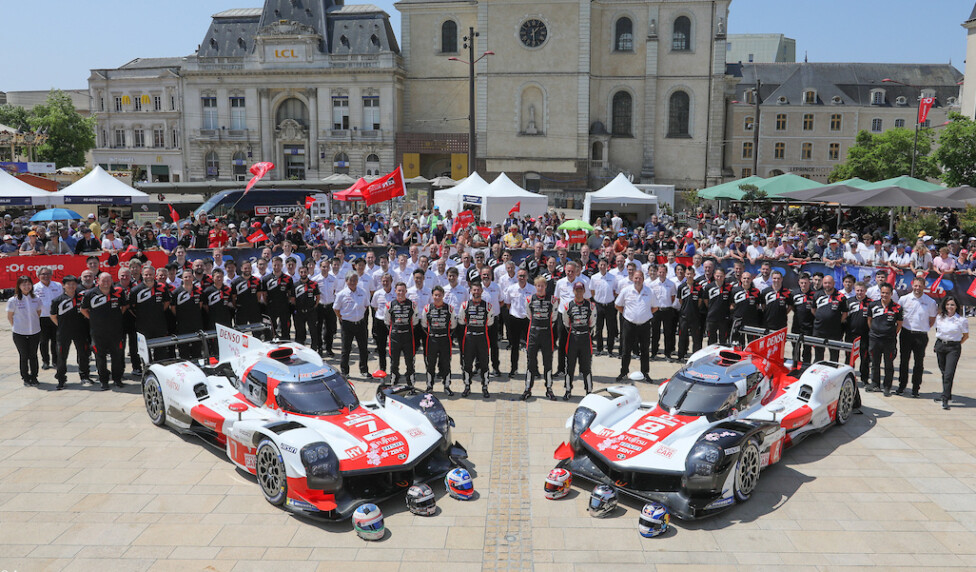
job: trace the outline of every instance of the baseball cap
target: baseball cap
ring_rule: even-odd
[[[89,213],[87,216],[87,218],[91,219],[95,218],[95,215],[93,213]]]
[[[829,244],[838,244],[838,240],[836,238],[832,238],[829,240]]]
[[[3,240],[13,240],[12,236],[8,234],[3,236]]]
[[[585,289],[585,288],[582,282],[576,282],[573,287],[575,289],[573,290],[580,289]]]
[[[28,234],[28,236],[38,236],[38,233],[35,231],[29,231]]]
[[[879,240],[875,240],[874,243],[874,245],[880,245],[883,243]]]

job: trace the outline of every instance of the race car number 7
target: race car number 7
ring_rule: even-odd
[[[366,433],[372,433],[376,432],[377,424],[374,417],[366,417],[355,422],[352,426],[359,427],[366,425],[367,427]]]

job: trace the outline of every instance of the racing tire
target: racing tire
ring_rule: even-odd
[[[839,396],[836,413],[836,421],[838,425],[844,425],[849,421],[853,412],[853,406],[856,392],[853,377],[848,375],[843,381],[839,392]]]
[[[759,479],[761,467],[759,449],[755,441],[750,439],[742,445],[739,457],[735,467],[734,482],[734,492],[737,502],[743,502],[749,499],[756,488]]]
[[[161,386],[156,375],[148,372],[143,383],[143,395],[146,409],[152,423],[157,426],[163,426],[166,420],[165,403]]]
[[[265,439],[260,442],[255,452],[255,476],[266,500],[273,505],[278,506],[282,505],[287,497],[287,480],[285,464],[278,448],[272,441]]]

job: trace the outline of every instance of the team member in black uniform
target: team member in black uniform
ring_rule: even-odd
[[[170,303],[170,294],[165,284],[161,284],[156,281],[155,271],[147,265],[142,271],[142,282],[132,288],[129,299],[130,305],[130,311],[134,316],[137,329],[147,340],[168,336],[166,317]],[[160,348],[155,350],[152,356],[154,360],[171,356],[172,348]]]
[[[550,257],[546,259],[546,265],[540,273],[539,275],[547,279],[547,295],[551,297],[555,296],[556,284],[564,275],[563,271],[557,267],[557,259],[554,257]]]
[[[204,326],[203,315],[203,293],[200,285],[193,282],[193,271],[183,271],[181,287],[175,292],[171,302],[171,307],[176,318],[176,334],[183,334],[195,333],[202,330]],[[185,359],[195,359],[201,356],[200,342],[183,343],[179,348],[180,356]]]
[[[796,334],[813,335],[814,313],[814,301],[815,293],[811,286],[809,273],[803,272],[798,279],[799,289],[792,293],[793,322],[791,331]],[[810,364],[812,353],[810,345],[803,345],[801,361]]]
[[[72,275],[67,275],[62,280],[64,292],[52,302],[50,310],[51,319],[57,327],[57,348],[56,371],[57,389],[63,389],[67,379],[66,372],[68,351],[74,343],[80,378],[82,383],[90,383],[90,348],[88,342],[90,327],[88,321],[80,310],[83,300],[83,295],[78,289],[78,279]]]
[[[171,307],[177,289],[169,281],[169,276],[166,267],[156,269],[156,282],[162,286],[169,295],[170,305]],[[175,316],[172,311],[165,312],[165,325],[167,334],[171,335],[175,334],[176,328],[176,321]],[[167,353],[172,354],[174,350],[170,348]]]
[[[529,281],[535,281],[533,280],[547,269],[547,258],[543,253],[544,245],[540,242],[536,242],[533,246],[533,254],[523,259],[519,267],[526,270]]]
[[[384,322],[389,332],[389,352],[391,371],[395,383],[400,383],[399,362],[403,355],[406,371],[406,384],[413,388],[415,369],[415,343],[414,330],[419,322],[419,316],[414,302],[407,298],[407,288],[404,282],[398,282],[395,288],[396,296],[393,300],[386,302],[386,308]]]
[[[702,337],[700,333],[701,325],[701,315],[699,310],[701,290],[701,286],[695,280],[684,264],[678,263],[675,267],[675,275],[678,281],[676,296],[679,301],[678,316],[678,323],[677,362],[684,362],[689,350],[689,339],[692,343],[692,352],[698,351],[702,344]]]
[[[427,341],[427,351],[425,355],[427,376],[427,391],[433,391],[434,383],[439,374],[440,378],[443,383],[445,393],[449,396],[453,396],[454,392],[450,389],[451,365],[451,330],[456,326],[456,319],[449,304],[444,303],[444,289],[438,285],[431,290],[431,302],[420,313],[420,324],[425,333]]]
[[[740,283],[731,290],[731,297],[733,306],[732,313],[731,342],[740,345],[744,345],[744,339],[741,334],[741,327],[746,326],[758,327],[761,323],[760,298],[760,291],[753,286],[753,278],[751,273],[745,271],[740,279]]]
[[[869,339],[870,327],[868,322],[869,310],[872,300],[866,296],[867,285],[861,281],[854,284],[855,297],[848,299],[848,316],[845,331],[845,341],[852,343],[860,337],[859,363],[860,382],[867,384],[869,379],[870,365]]]
[[[553,325],[558,315],[558,303],[554,296],[547,292],[547,286],[548,282],[544,276],[537,276],[534,282],[536,290],[535,294],[527,300],[527,312],[529,319],[529,324],[527,342],[527,362],[525,386],[521,399],[526,400],[531,396],[531,392],[535,379],[539,376],[538,361],[538,353],[542,352],[543,367],[546,392],[546,397],[551,400],[555,400],[555,396],[552,391],[552,356],[555,343],[555,337]]]
[[[792,305],[793,300],[792,291],[783,285],[783,277],[780,271],[776,270],[771,273],[770,284],[761,294],[761,305],[763,321],[763,326],[767,332],[779,331],[787,326],[788,313]]]
[[[567,357],[564,400],[568,400],[571,396],[572,388],[572,381],[577,361],[580,367],[580,371],[583,381],[585,394],[592,393],[592,332],[596,322],[596,308],[592,300],[584,299],[585,287],[582,282],[575,282],[574,287],[574,299],[570,301],[562,314],[565,326],[568,332],[566,353]]]
[[[207,310],[205,327],[209,330],[215,328],[217,324],[232,328],[235,311],[233,303],[233,289],[223,281],[225,276],[223,269],[216,268],[212,271],[213,285],[203,291],[203,299]]]
[[[714,271],[714,280],[705,287],[702,298],[703,303],[707,308],[706,325],[708,344],[725,344],[729,342],[730,324],[731,298],[732,286],[725,282],[725,270],[717,267]]]
[[[128,345],[128,352],[134,375],[138,377],[142,374],[138,353],[136,333],[137,334],[136,320],[130,304],[129,310],[123,314],[123,330],[124,334],[123,343],[123,351],[125,351],[125,346]],[[126,296],[126,299],[130,299],[132,290],[139,283],[134,280],[128,267],[121,267],[118,273],[119,279],[116,285],[122,288]],[[136,281],[141,277],[137,276]]]
[[[259,296],[261,289],[261,280],[252,274],[252,263],[248,261],[243,261],[240,266],[241,274],[232,281],[231,286],[235,309],[235,325],[243,325],[261,322],[261,316]]]
[[[123,387],[122,378],[124,369],[123,330],[123,315],[127,308],[127,301],[125,293],[121,287],[114,285],[110,274],[102,273],[98,278],[97,286],[86,293],[82,302],[81,312],[89,320],[93,349],[102,390],[108,390],[110,375],[117,387]],[[111,359],[111,371],[109,367],[109,359]]]
[[[695,342],[699,349],[703,344],[706,333],[706,329],[708,308],[704,302],[707,295],[707,287],[714,279],[714,272],[716,268],[716,263],[711,260],[706,260],[702,265],[703,271],[703,275],[693,275],[693,269],[689,268],[687,273],[696,283],[699,287],[699,300],[700,306],[698,336]]]
[[[872,302],[869,307],[868,323],[870,330],[871,376],[872,382],[866,391],[873,392],[882,391],[881,378],[881,363],[883,359],[885,368],[883,388],[885,398],[890,395],[894,372],[894,355],[897,345],[897,341],[902,325],[903,318],[901,306],[891,299],[893,288],[888,282],[880,284],[880,300]]]
[[[462,354],[464,389],[461,397],[467,397],[470,393],[470,388],[475,371],[473,368],[476,361],[482,387],[483,398],[490,398],[488,390],[489,344],[487,332],[489,327],[493,322],[493,317],[488,303],[481,298],[482,290],[480,282],[474,282],[470,285],[470,299],[462,305],[458,321],[459,325],[464,326],[464,332],[462,340]]]
[[[296,339],[297,343],[304,345],[307,337],[306,330],[311,333],[311,348],[318,353],[321,348],[321,326],[319,322],[319,306],[320,294],[318,283],[310,279],[307,268],[303,265],[299,270],[299,282],[294,286],[295,306],[295,319]]]
[[[262,290],[264,294],[267,313],[277,336],[284,338],[289,338],[291,334],[291,307],[295,300],[294,283],[292,277],[283,272],[283,260],[279,257],[274,257],[272,261],[272,272],[262,278]]]
[[[193,280],[198,283],[202,291],[209,287],[214,283],[211,275],[207,274],[206,265],[209,263],[212,267],[213,261],[208,259],[197,259],[192,262]]]
[[[848,300],[843,293],[835,289],[835,281],[832,275],[823,276],[821,284],[823,288],[814,294],[814,315],[813,336],[839,341],[843,339],[845,323],[848,318]],[[817,347],[814,353],[814,360],[819,361],[823,359],[825,352],[825,348]],[[839,350],[830,349],[829,354],[830,360],[836,362],[839,357]]]

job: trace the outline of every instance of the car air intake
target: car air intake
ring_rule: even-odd
[[[205,383],[199,383],[194,386],[194,393],[196,398],[200,401],[206,400],[209,396],[207,387]]]
[[[718,353],[719,361],[719,365],[726,366],[737,363],[743,359],[743,356],[735,352],[726,350],[723,350]]]
[[[798,400],[805,402],[809,402],[812,394],[812,386],[805,384],[800,387],[797,397]]]
[[[293,354],[293,348],[282,347],[276,349],[270,350],[267,354],[268,357],[277,361],[284,361],[290,358]]]

